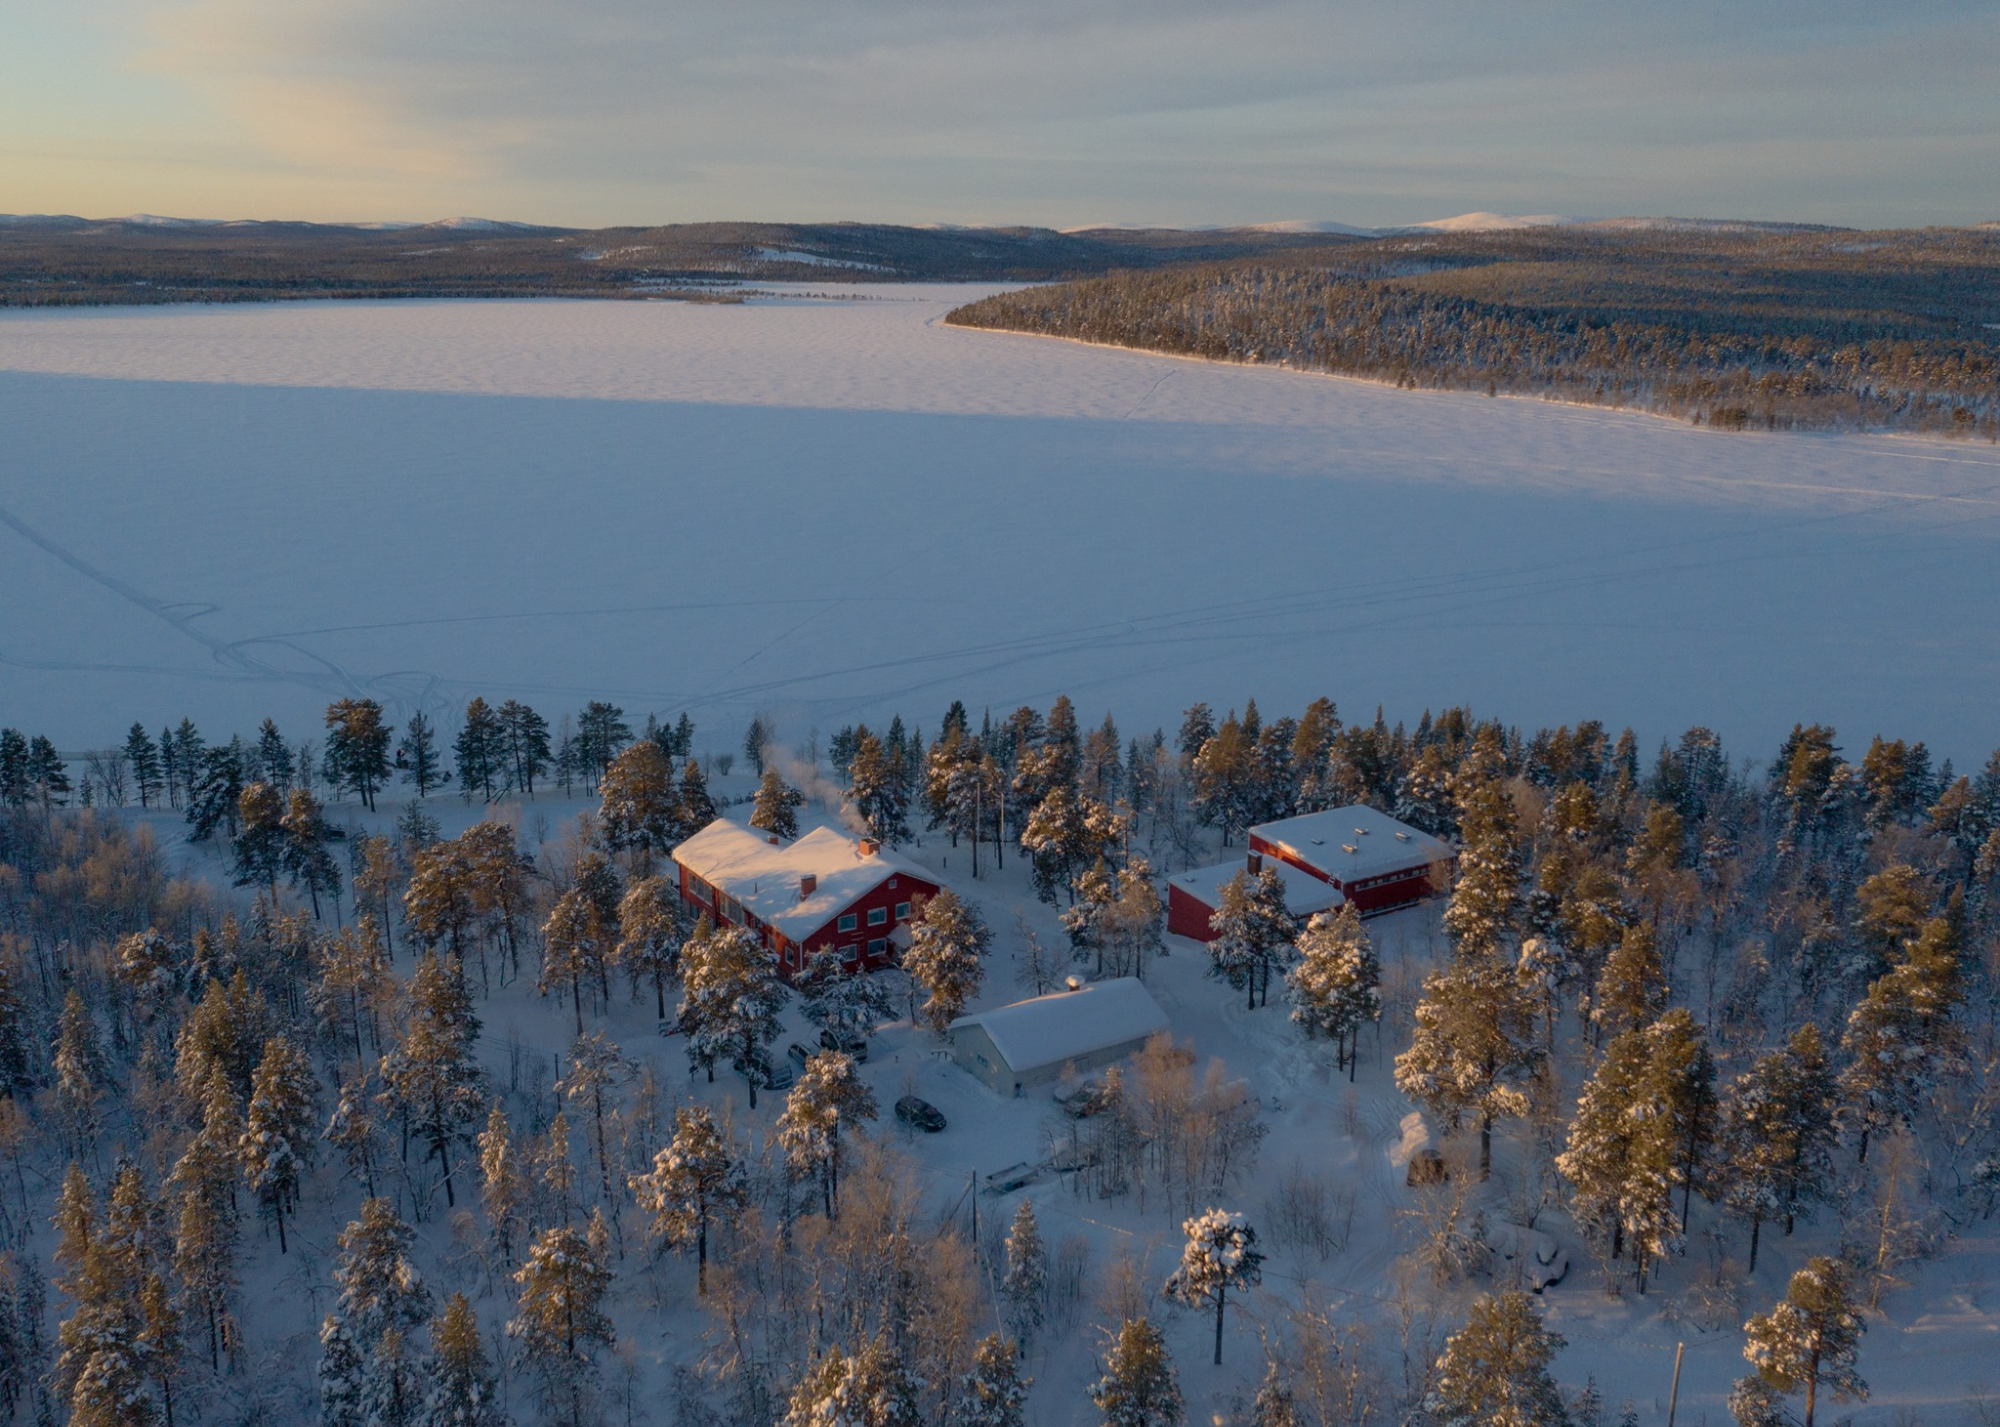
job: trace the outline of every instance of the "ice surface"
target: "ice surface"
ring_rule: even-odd
[[[942,315],[975,288],[845,288],[743,306],[581,302],[310,304],[11,313],[0,317],[0,610],[0,719],[81,749],[189,714],[212,735],[273,715],[294,737],[312,730],[328,698],[356,692],[455,712],[469,694],[524,698],[552,715],[605,696],[634,713],[688,709],[717,748],[732,746],[753,710],[775,714],[788,736],[900,710],[930,731],[949,699],[1002,709],[1067,692],[1133,730],[1168,724],[1194,699],[1293,711],[1324,692],[1349,716],[1409,717],[1458,700],[1529,727],[1595,716],[1654,738],[1699,722],[1764,757],[1796,719],[1832,721],[1853,753],[1877,730],[1923,739],[1963,763],[2000,743],[1999,455],[1988,445],[1832,436],[1723,435],[1645,416],[1234,367],[942,326]]]

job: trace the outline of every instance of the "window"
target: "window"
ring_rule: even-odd
[[[897,903],[894,910],[894,915],[897,920],[908,920],[911,910],[911,904],[906,901]]]
[[[868,954],[872,957],[886,955],[889,944],[886,938],[871,939],[867,944]]]
[[[888,912],[886,908],[877,907],[867,910],[867,922],[870,927],[884,925],[888,919]]]
[[[859,957],[859,947],[855,944],[848,944],[840,948],[840,959],[846,963],[854,963]]]
[[[714,889],[707,881],[697,876],[692,876],[690,880],[691,888],[695,896],[701,900],[712,904],[714,900]]]
[[[742,914],[741,906],[735,899],[725,894],[718,899],[717,908],[719,913],[723,918],[732,922],[740,922]]]
[[[858,924],[857,915],[852,912],[840,915],[837,921],[837,931],[846,932],[855,930]]]

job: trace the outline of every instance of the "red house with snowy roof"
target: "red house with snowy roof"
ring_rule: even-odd
[[[834,951],[848,970],[871,970],[890,963],[897,945],[895,934],[911,920],[915,903],[942,890],[929,872],[878,843],[829,828],[816,829],[789,843],[729,818],[719,818],[674,849],[681,896],[689,906],[718,924],[727,922],[752,930],[774,954],[787,978],[802,970],[810,956],[822,950]]]
[[[1206,943],[1216,937],[1210,923],[1220,899],[1220,888],[1237,874],[1275,870],[1284,882],[1288,911],[1301,919],[1351,902],[1365,918],[1414,904],[1447,886],[1456,853],[1442,841],[1370,807],[1354,805],[1250,827],[1245,859],[1181,874],[1168,879],[1168,930]]]

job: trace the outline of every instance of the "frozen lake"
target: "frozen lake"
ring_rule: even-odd
[[[635,713],[688,711],[725,747],[757,709],[797,732],[900,711],[931,732],[950,698],[1001,709],[1070,692],[1093,721],[1110,708],[1128,731],[1168,725],[1195,699],[1291,712],[1324,692],[1351,718],[1384,703],[1392,720],[1458,701],[1529,727],[1596,716],[1654,739],[1700,721],[1762,758],[1795,720],[1833,722],[1854,756],[1874,732],[1924,739],[1963,765],[2000,743],[2000,455],[1991,446],[1877,438],[1716,434],[1643,416],[1378,386],[945,328],[938,319],[972,289],[889,288],[872,298],[700,306],[664,303],[394,303],[97,310],[0,315],[0,717],[77,750],[189,715],[211,735],[271,717],[304,734],[329,698],[356,692],[453,711],[471,694],[525,699],[552,715],[605,696]]]

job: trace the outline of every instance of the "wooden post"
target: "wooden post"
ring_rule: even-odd
[[[1667,1427],[1674,1427],[1677,1404],[1678,1386],[1685,1346],[1684,1341],[1677,1344],[1667,1422]]]

